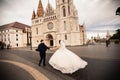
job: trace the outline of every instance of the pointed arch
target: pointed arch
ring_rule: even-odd
[[[66,11],[65,6],[62,7],[63,13],[63,17],[66,17]]]
[[[47,34],[46,36],[46,40],[47,40],[49,45],[51,46],[55,46],[54,45],[53,35],[51,34]]]

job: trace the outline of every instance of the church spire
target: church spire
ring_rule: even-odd
[[[47,4],[45,16],[46,14],[47,16],[50,15],[54,14],[54,10],[49,1],[50,0],[48,0],[48,4]]]
[[[38,17],[42,17],[44,15],[44,11],[41,0],[39,0],[39,2],[37,12]]]
[[[34,10],[33,9],[32,19],[35,19],[36,15]]]

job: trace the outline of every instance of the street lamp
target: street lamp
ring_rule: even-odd
[[[83,45],[85,45],[84,34],[84,30],[82,30],[83,34]]]
[[[32,32],[30,28],[30,48],[32,51]]]

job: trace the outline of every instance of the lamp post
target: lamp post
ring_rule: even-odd
[[[32,51],[32,31],[30,29],[30,48]]]
[[[83,45],[85,45],[84,36],[84,30],[82,30],[83,34]]]

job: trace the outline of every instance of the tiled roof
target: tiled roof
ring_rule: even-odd
[[[12,23],[11,23],[0,26],[0,29],[2,29],[11,27],[21,29],[25,29],[25,27],[30,28],[31,28],[31,26],[18,22],[14,22]]]

